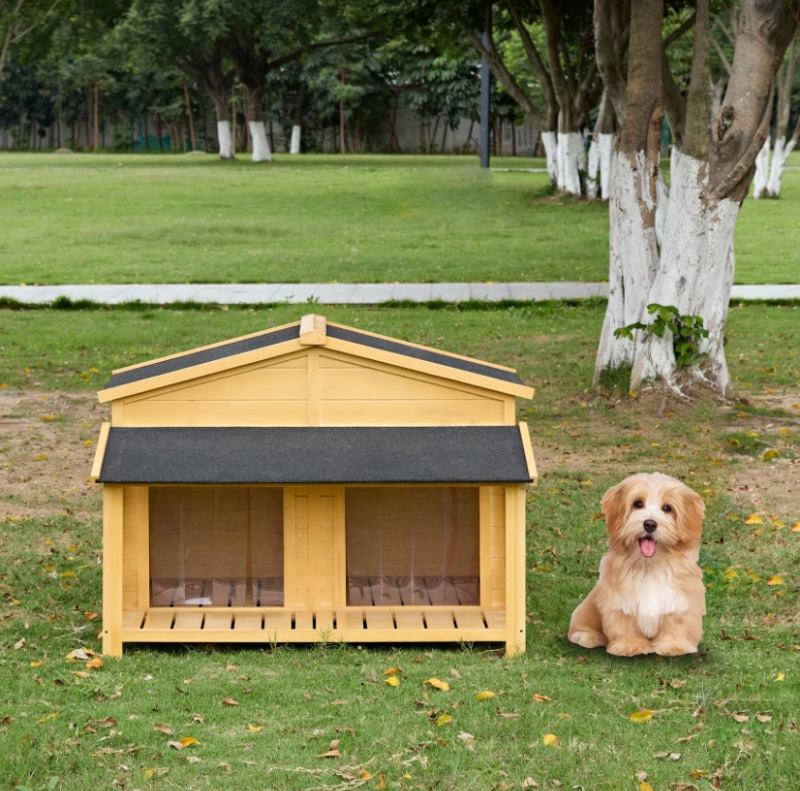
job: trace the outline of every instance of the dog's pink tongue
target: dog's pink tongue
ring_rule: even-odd
[[[647,557],[651,557],[655,555],[656,551],[656,541],[650,537],[643,537],[639,542],[641,554]]]

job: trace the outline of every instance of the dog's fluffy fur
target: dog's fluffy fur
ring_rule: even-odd
[[[599,580],[587,598],[574,610],[567,635],[571,641],[586,648],[602,646],[611,654],[629,656],[642,654],[679,655],[696,652],[702,636],[702,618],[705,613],[705,590],[698,561],[704,506],[699,495],[676,479],[659,473],[633,475],[607,491],[601,502],[609,537],[609,549],[601,560]]]

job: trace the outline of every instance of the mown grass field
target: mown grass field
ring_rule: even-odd
[[[738,400],[724,405],[592,390],[593,360],[605,305],[594,301],[572,304],[350,307],[172,308],[0,309],[0,786],[17,789],[455,789],[776,789],[793,788],[800,773],[800,517],[797,468],[800,446],[800,306],[738,303],[731,308],[726,351]],[[510,660],[492,645],[136,646],[120,660],[92,658],[102,645],[100,489],[86,480],[100,422],[109,417],[93,396],[115,368],[290,322],[312,309],[339,323],[515,367],[536,390],[534,401],[519,404],[519,417],[530,422],[541,480],[528,494],[527,652]],[[541,174],[521,172],[480,173],[472,160],[455,158],[280,157],[268,168],[198,157],[1,155],[0,160],[0,282],[564,280],[603,280],[606,274],[606,208],[552,197]],[[702,553],[708,608],[701,652],[694,657],[619,659],[573,646],[565,637],[571,611],[594,584],[605,537],[598,506],[604,490],[630,472],[656,469],[678,476],[702,494],[708,508]],[[789,170],[782,201],[746,201],[737,232],[737,283],[794,282],[800,175]],[[402,670],[397,688],[384,682],[390,667]],[[433,677],[449,682],[446,693],[423,683]],[[539,167],[539,161],[492,162]]]
[[[601,281],[608,277],[607,207],[601,203],[568,201],[551,194],[542,159],[493,158],[494,172],[480,171],[475,157],[278,156],[271,165],[254,166],[245,156],[225,163],[212,156],[81,154],[24,154],[1,152],[0,157],[0,262],[0,283],[256,282]],[[794,240],[799,232],[800,169],[785,172],[782,200],[746,201],[737,228],[737,283],[795,283],[798,278]],[[793,154],[789,165],[800,165],[800,154]]]
[[[297,319],[302,306],[199,310],[126,309],[0,311],[0,407],[21,392],[42,405],[37,411],[0,411],[0,476],[16,486],[27,475],[27,497],[0,498],[0,776],[5,787],[21,789],[125,788],[146,789],[511,789],[534,788],[637,789],[789,789],[800,773],[800,621],[800,511],[790,498],[778,509],[763,498],[768,474],[796,471],[800,396],[780,411],[764,411],[761,399],[799,392],[798,306],[738,305],[732,308],[727,351],[741,400],[732,410],[707,401],[688,404],[591,390],[591,375],[602,302],[479,309],[404,307],[323,309],[331,320],[513,366],[538,392],[518,413],[530,423],[542,481],[528,494],[527,653],[510,660],[492,646],[140,646],[127,649],[122,660],[73,659],[75,650],[101,651],[101,516],[98,490],[86,482],[67,488],[62,452],[71,445],[85,458],[105,412],[88,407],[113,368]],[[605,536],[598,503],[604,490],[629,472],[655,468],[679,476],[701,493],[708,507],[702,554],[708,606],[701,653],[691,657],[622,659],[578,648],[565,640],[569,614],[594,583]],[[745,426],[781,448],[773,457],[740,455],[728,437]],[[400,686],[387,685],[385,671],[400,668]],[[446,693],[423,683],[433,677],[449,682]],[[760,506],[750,498],[759,486]]]

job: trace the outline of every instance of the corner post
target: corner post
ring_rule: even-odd
[[[123,587],[123,491],[122,485],[104,484],[103,498],[103,654],[107,656],[120,657],[122,653]]]

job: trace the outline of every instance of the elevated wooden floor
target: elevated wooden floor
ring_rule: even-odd
[[[152,608],[147,611],[126,611],[123,615],[122,642],[231,642],[250,643],[377,642],[505,642],[507,638],[505,611],[476,607],[445,608],[441,607],[366,608],[350,607],[337,610],[321,610],[316,612],[258,608]]]

